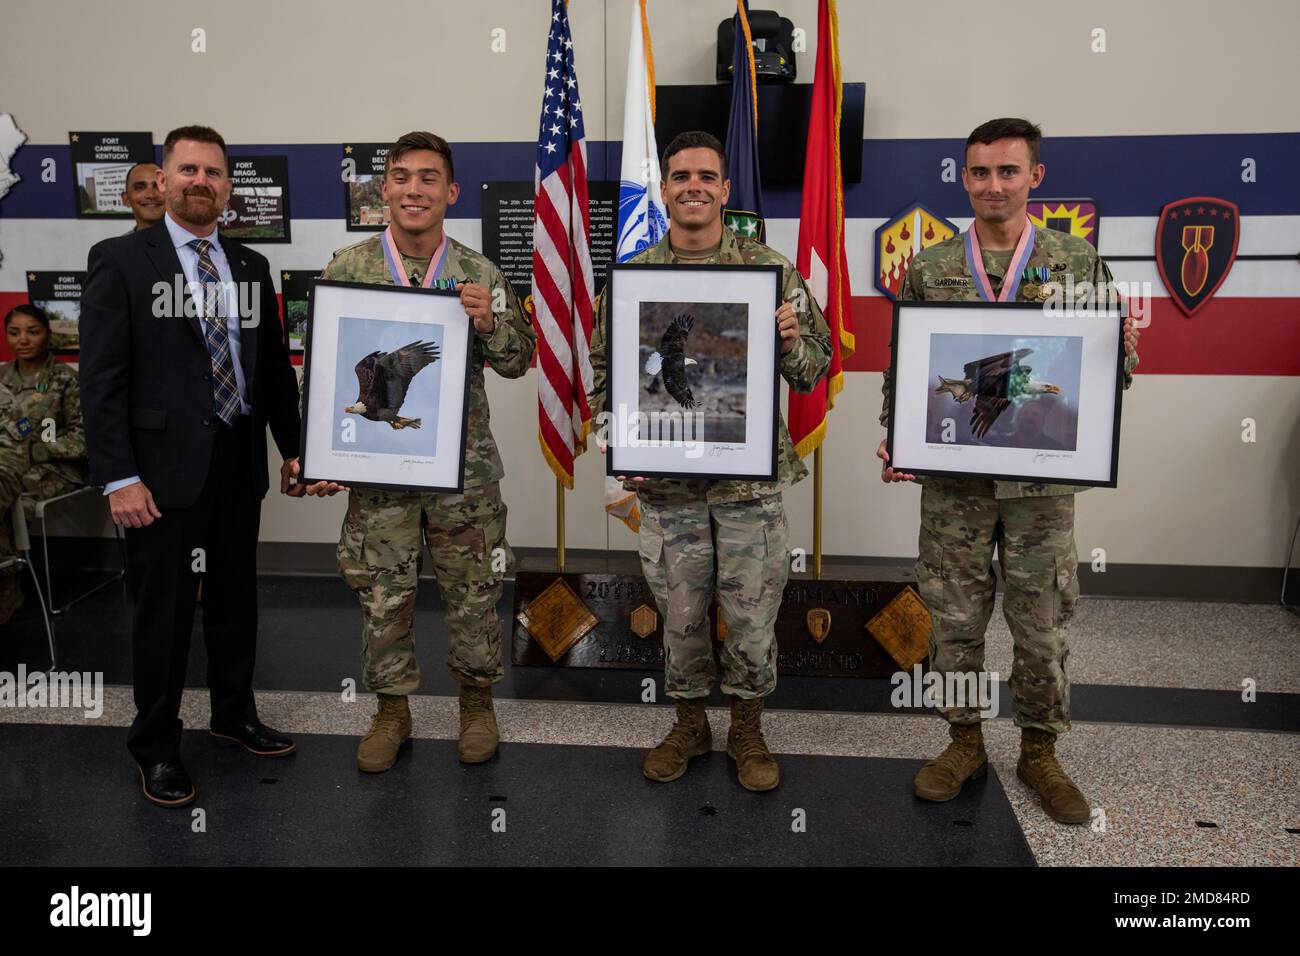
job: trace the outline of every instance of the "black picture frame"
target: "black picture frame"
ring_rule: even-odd
[[[640,273],[660,273],[657,289],[671,290],[673,273],[682,273],[686,278],[698,279],[703,273],[734,278],[744,276],[767,277],[771,280],[774,290],[768,322],[772,354],[770,388],[758,387],[771,398],[771,453],[765,459],[766,468],[762,471],[724,472],[702,468],[698,470],[627,468],[616,465],[615,457],[618,445],[610,440],[606,450],[606,476],[619,475],[658,479],[749,481],[776,481],[780,444],[780,364],[782,356],[779,335],[774,316],[782,301],[784,271],[781,265],[680,264],[623,263],[611,265],[605,294],[607,323],[605,348],[607,377],[606,406],[602,411],[611,417],[614,398],[621,387],[616,356],[620,350],[640,347],[640,322],[620,322],[616,309],[619,276],[627,277]],[[629,346],[624,326],[636,329],[635,341]],[[747,400],[756,392],[746,387]]]
[[[1109,391],[1113,391],[1113,412],[1110,418],[1109,445],[1110,449],[1109,472],[1107,478],[1064,477],[1011,473],[916,467],[896,459],[895,448],[898,397],[900,393],[898,352],[900,347],[901,318],[904,311],[939,309],[958,309],[984,313],[993,322],[1005,327],[994,332],[984,331],[980,326],[972,325],[969,334],[1015,335],[1015,317],[1033,313],[1042,315],[1047,308],[1044,303],[1026,302],[987,303],[983,302],[933,302],[897,301],[893,303],[890,346],[891,351],[889,368],[890,400],[887,419],[886,449],[890,467],[897,471],[918,476],[981,479],[999,481],[1115,488],[1118,482],[1119,439],[1124,383],[1125,358],[1123,325],[1127,315],[1126,303],[1107,303],[1103,300],[1092,309],[1077,309],[1073,311],[1104,311],[1106,320],[1113,319],[1116,357],[1112,367],[1114,379]]]
[[[475,345],[475,331],[470,317],[460,308],[459,317],[464,320],[465,343],[462,373],[464,385],[460,399],[460,435],[455,484],[430,484],[357,480],[328,473],[333,469],[318,470],[314,475],[308,456],[309,424],[312,420],[311,389],[312,385],[313,349],[318,348],[317,336],[313,334],[317,320],[318,289],[354,290],[368,295],[399,296],[433,296],[453,301],[459,306],[459,293],[453,290],[351,282],[313,278],[308,289],[308,319],[303,368],[303,410],[299,454],[301,473],[298,483],[309,484],[320,481],[337,481],[348,486],[402,492],[460,494],[464,492],[464,475],[469,429],[468,414]]]

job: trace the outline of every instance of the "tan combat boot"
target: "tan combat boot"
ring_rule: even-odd
[[[411,718],[407,696],[381,694],[377,695],[378,707],[369,730],[360,743],[357,750],[357,768],[364,772],[374,773],[386,771],[395,763],[401,746],[411,735]]]
[[[499,731],[493,707],[491,688],[461,685],[459,701],[460,721],[460,732],[458,750],[460,761],[464,763],[478,763],[488,761],[497,751],[499,740]]]
[[[950,801],[958,795],[965,781],[969,779],[978,779],[987,773],[988,759],[983,743],[981,723],[968,724],[949,724],[951,742],[939,757],[931,760],[921,768],[914,780],[914,792],[917,797],[936,802]]]
[[[743,699],[733,697],[731,703],[731,726],[728,734],[727,753],[736,762],[738,778],[742,786],[751,791],[760,792],[775,789],[779,783],[779,768],[769,750],[762,734],[761,721],[764,705],[763,698]]]
[[[23,606],[25,600],[20,579],[17,575],[0,574],[0,625],[6,624],[17,610]]]
[[[1055,753],[1056,734],[1033,728],[1022,728],[1020,757],[1017,766],[1017,777],[1039,795],[1042,806],[1047,815],[1059,823],[1072,824],[1086,823],[1090,818],[1090,807],[1086,799],[1058,762]]]
[[[712,736],[705,708],[706,702],[704,698],[691,699],[677,699],[676,704],[676,721],[662,742],[646,754],[643,763],[643,772],[646,777],[659,782],[670,782],[684,775],[690,758],[708,753],[712,748]]]

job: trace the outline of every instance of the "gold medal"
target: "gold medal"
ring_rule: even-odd
[[[1031,282],[1023,287],[1023,291],[1026,298],[1030,300],[1037,300],[1040,296],[1040,286]]]

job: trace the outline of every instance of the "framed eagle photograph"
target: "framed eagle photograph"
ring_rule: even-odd
[[[1103,303],[1085,308],[1054,307],[1049,303],[942,303],[895,302],[890,377],[892,400],[888,423],[887,449],[893,469],[907,474],[1115,487],[1118,475],[1118,451],[1124,356],[1122,328],[1127,308]]]
[[[780,302],[782,271],[780,266],[622,264],[612,266],[606,291],[608,331],[606,346],[608,406],[604,410],[608,474],[652,478],[774,480],[778,445],[779,348],[775,312]]]
[[[312,279],[310,284],[304,369],[304,403],[300,482],[333,481],[349,486],[446,493],[462,493],[473,338],[471,322],[455,291]]]

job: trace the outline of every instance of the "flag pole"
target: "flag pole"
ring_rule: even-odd
[[[814,575],[815,579],[820,580],[822,575],[822,450],[820,444],[814,451],[814,498],[813,531]]]
[[[556,482],[557,560],[557,570],[561,573],[565,571],[565,490],[563,482],[557,477]]]

